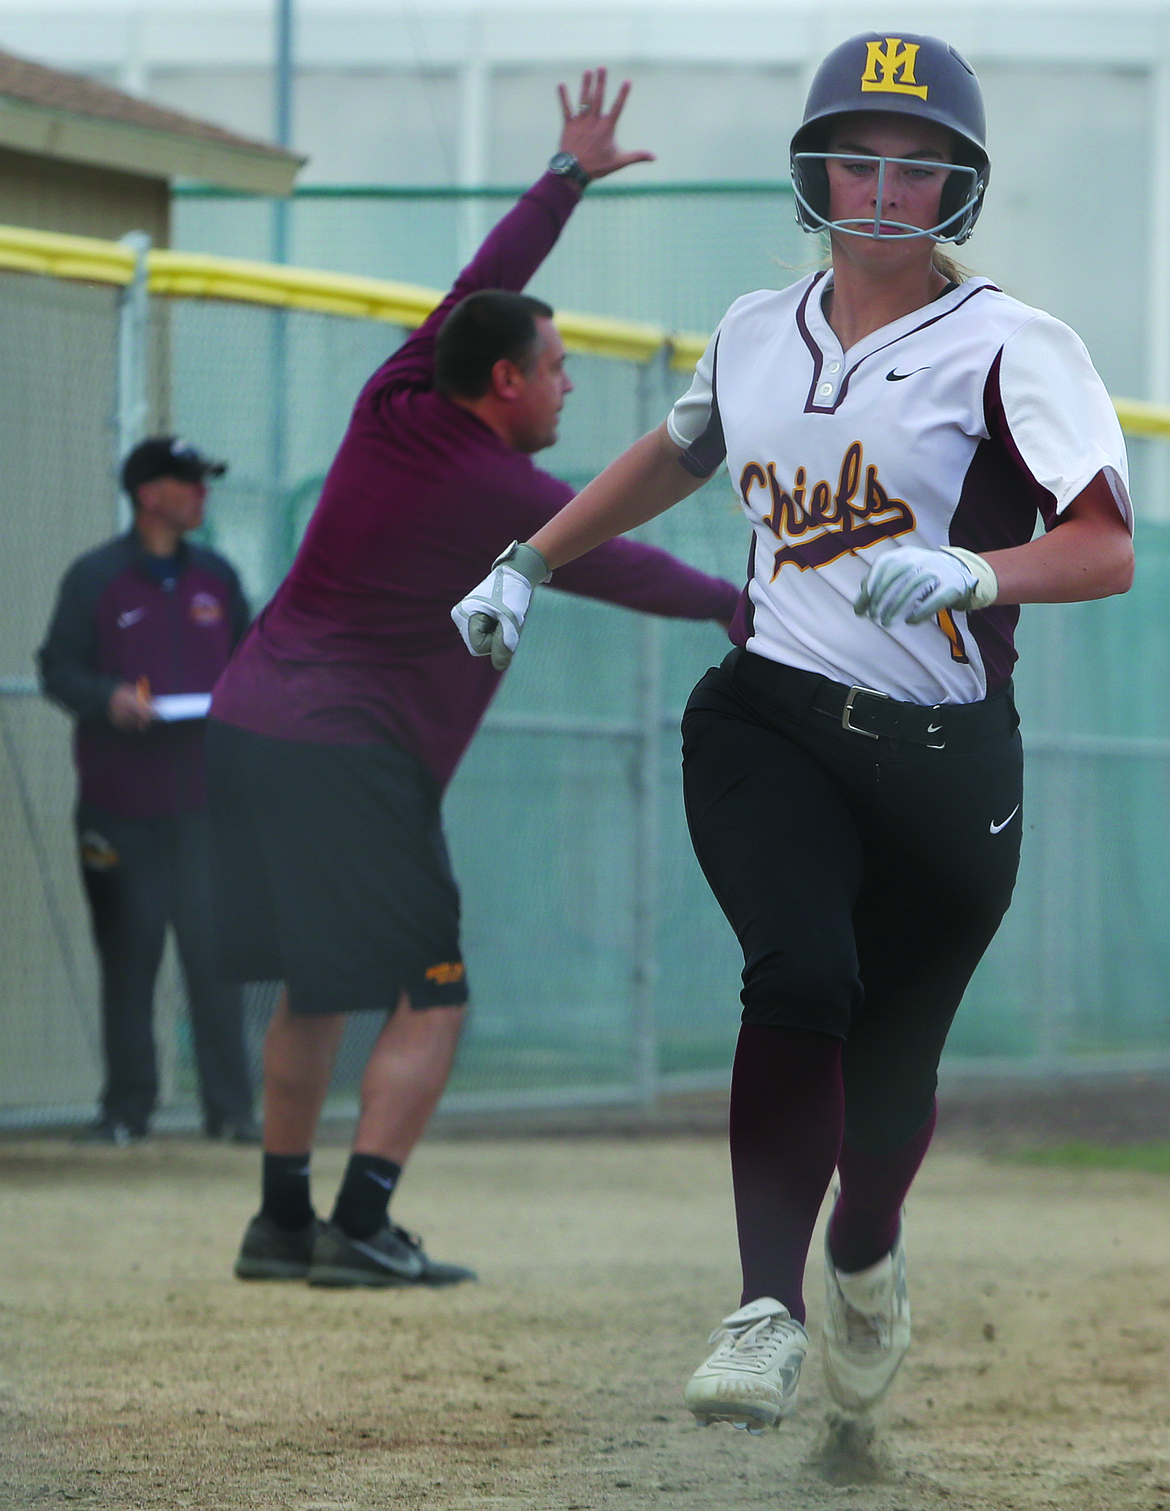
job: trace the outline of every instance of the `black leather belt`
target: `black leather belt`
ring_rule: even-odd
[[[723,668],[739,686],[763,703],[790,718],[801,720],[811,711],[836,720],[844,731],[863,738],[884,739],[954,752],[1015,731],[1019,723],[1009,686],[985,700],[968,704],[921,705],[899,701],[881,692],[860,686],[847,686],[810,672],[787,666],[737,648],[724,659]]]

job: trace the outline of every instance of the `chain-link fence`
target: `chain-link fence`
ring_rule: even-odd
[[[678,719],[689,687],[725,648],[713,627],[656,621],[554,593],[542,593],[523,653],[454,783],[445,806],[454,861],[465,891],[465,947],[475,1000],[448,1107],[651,1099],[659,1088],[711,1083],[726,1077],[738,1019],[738,951],[689,853],[678,782]],[[1019,692],[1030,759],[1024,867],[1015,905],[971,988],[951,1040],[950,1065],[1047,1069],[1170,1055],[1162,956],[1170,728],[1157,692],[1167,672],[1159,588],[1170,572],[1170,538],[1162,526],[1139,525],[1139,582],[1126,600],[1024,611]],[[0,792],[9,859],[0,888],[0,1120],[31,1126],[88,1116],[100,1081],[95,971],[72,842],[68,723],[35,694],[30,667],[63,568],[114,529],[119,294],[108,287],[0,273],[0,320],[10,358],[0,385],[0,423],[6,438],[0,569]],[[167,423],[232,463],[212,497],[207,536],[239,566],[255,607],[267,597],[287,566],[363,380],[403,334],[379,322],[202,299],[150,299],[150,424]],[[576,355],[562,442],[541,460],[571,482],[586,478],[662,415],[687,378],[658,355],[644,364]],[[748,536],[725,476],[649,527],[653,539],[697,566],[742,580]],[[157,1010],[167,1117],[194,1120],[197,1101],[180,978],[168,961]],[[602,285],[584,281],[606,245],[582,213],[547,271],[565,290],[592,287],[607,314]],[[349,1099],[374,1023],[355,1020],[334,1081],[335,1097]],[[1154,474],[1152,440],[1133,446],[1138,506]],[[250,994],[250,1031],[257,1044],[273,992]],[[775,215],[778,197],[762,195],[752,214]],[[745,240],[727,208],[727,245]],[[782,280],[775,267],[739,285]],[[645,314],[664,319],[649,287]],[[559,304],[588,305],[546,286]],[[703,328],[697,309],[677,323]],[[694,207],[670,207],[680,226]]]
[[[558,308],[586,310],[631,320],[656,322],[672,330],[711,330],[732,300],[750,289],[787,284],[818,255],[818,247],[796,225],[791,187],[787,182],[628,186],[617,181],[594,185],[531,285],[532,291]],[[445,288],[520,189],[469,190],[314,186],[301,188],[282,210],[289,261],[298,265]],[[271,201],[232,192],[193,187],[179,192],[174,203],[174,243],[185,250],[264,260],[272,256],[275,210]]]

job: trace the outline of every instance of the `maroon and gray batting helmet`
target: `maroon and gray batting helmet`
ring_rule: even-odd
[[[834,228],[829,212],[825,149],[832,121],[843,114],[885,112],[924,120],[946,127],[954,137],[956,166],[943,190],[939,223],[928,232],[935,240],[962,243],[970,235],[980,210],[991,169],[985,143],[985,115],[981,90],[973,69],[955,49],[939,39],[922,35],[890,36],[867,32],[838,45],[822,62],[811,84],[802,122],[791,143],[791,167],[798,223],[808,231]],[[861,235],[850,226],[835,227]]]

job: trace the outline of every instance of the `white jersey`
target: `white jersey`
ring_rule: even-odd
[[[822,271],[782,291],[760,291],[739,299],[726,314],[666,424],[690,471],[706,477],[724,460],[753,531],[747,584],[731,638],[760,656],[919,704],[972,703],[1003,687],[1012,672],[1017,606],[996,606],[970,615],[945,611],[923,625],[882,627],[853,611],[853,601],[873,560],[902,543],[934,550],[950,543],[981,553],[1028,542],[1040,517],[1048,528],[1095,476],[1104,470],[1123,516],[1132,528],[1125,446],[1114,409],[1080,339],[1064,324],[1003,294],[985,278],[966,281],[844,351],[821,306],[833,275]]]

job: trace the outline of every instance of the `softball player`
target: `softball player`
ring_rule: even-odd
[[[1022,758],[1010,680],[1018,604],[1096,598],[1128,589],[1133,563],[1126,455],[1115,412],[1080,340],[1062,323],[1005,295],[988,279],[963,276],[937,249],[971,234],[989,177],[981,93],[970,66],[941,40],[868,34],[839,45],[818,69],[791,152],[800,225],[828,235],[832,265],[785,290],[755,292],[732,305],[667,422],[632,447],[525,544],[512,547],[453,615],[473,652],[512,652],[536,581],[592,546],[673,506],[725,461],[752,530],[746,582],[726,659],[695,687],[683,721],[684,789],[692,839],[706,878],[743,946],[743,1019],[733,1072],[729,1129],[744,1289],[685,1393],[695,1416],[759,1430],[792,1412],[808,1341],[801,1284],[814,1223],[835,1171],[840,1182],[826,1237],[823,1361],[830,1391],[841,1408],[861,1413],[883,1397],[910,1343],[901,1207],[933,1134],[937,1066],[955,1010],[1011,899],[1022,832]]]

